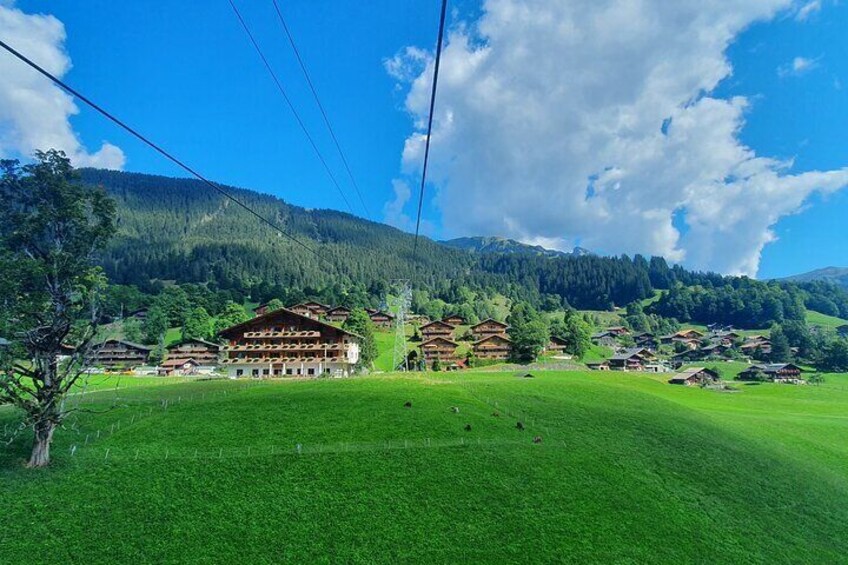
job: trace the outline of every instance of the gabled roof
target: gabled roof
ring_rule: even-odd
[[[637,356],[641,358],[646,353],[651,355],[647,349],[643,348],[629,348],[617,354],[609,359],[622,360],[626,360],[631,358]]]
[[[200,343],[212,347],[220,348],[220,344],[214,343],[203,339],[197,338],[188,338],[190,339],[181,340],[166,347],[169,350],[185,344],[194,342],[195,343]]]
[[[390,319],[394,319],[393,315],[387,312],[386,312],[378,310],[371,313],[369,313],[369,317],[372,318],[376,316],[384,316]]]
[[[765,364],[753,365],[744,371],[743,372],[761,371],[765,373],[772,373],[787,369],[794,370],[801,370],[801,368],[792,363],[771,363]]]
[[[454,346],[458,348],[459,344],[451,340],[441,336],[437,336],[420,344],[421,347],[436,342],[443,342]]]
[[[125,345],[133,348],[147,351],[151,351],[152,347],[120,339],[116,339],[108,339],[101,342],[93,345],[93,349],[103,346],[109,343],[117,343]]]
[[[328,314],[341,311],[351,312],[353,310],[352,309],[345,306],[337,306],[330,308],[327,312]]]
[[[192,358],[180,358],[176,359],[169,359],[164,361],[159,365],[162,367],[176,367],[184,365],[190,363],[199,364]]]
[[[496,335],[491,335],[480,340],[474,343],[475,346],[480,344],[494,339],[498,339],[506,342],[511,344],[511,340],[508,337],[503,335],[498,334]]]
[[[591,335],[591,339],[598,339],[612,335],[611,334],[611,332],[607,331],[603,331],[601,332],[597,332]]]
[[[568,345],[568,342],[565,340],[556,336],[550,336],[550,340],[548,341],[555,343],[559,345]]]
[[[285,308],[282,308],[256,317],[241,323],[222,330],[218,333],[219,336],[226,337],[238,332],[242,332],[247,328],[269,322],[276,317],[281,317],[286,316],[295,318],[307,325],[313,325],[354,337],[360,338],[362,337],[348,331],[333,325],[311,317],[302,315]]]
[[[711,369],[700,367],[692,367],[675,374],[669,381],[669,383],[680,382],[685,381],[702,373],[706,373],[710,375],[715,379],[719,378],[719,374],[715,371]]]
[[[504,328],[509,328],[508,324],[490,318],[482,321],[470,327],[473,329],[479,327],[486,324],[494,324],[500,326]]]
[[[438,325],[447,327],[451,329],[455,329],[457,327],[442,320],[435,320],[421,326],[421,330],[429,327]]]

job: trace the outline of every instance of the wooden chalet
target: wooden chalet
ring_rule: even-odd
[[[669,344],[679,342],[691,343],[692,341],[699,342],[704,337],[704,333],[694,329],[685,329],[672,334],[660,336],[660,343],[665,344]]]
[[[633,338],[636,345],[644,347],[656,347],[658,341],[652,333],[648,332],[640,332],[633,335]]]
[[[475,356],[480,359],[495,360],[504,360],[509,358],[512,348],[512,344],[510,339],[504,335],[491,335],[474,343],[472,347]]]
[[[556,336],[551,336],[548,343],[544,349],[549,352],[562,353],[564,352],[567,346],[567,342],[564,340]]]
[[[183,359],[192,359],[200,366],[218,366],[219,360],[221,345],[201,339],[195,338],[181,341],[172,345],[167,348],[168,358]]]
[[[287,310],[306,317],[317,318],[324,316],[330,308],[328,306],[316,301],[306,301],[292,306]]]
[[[335,323],[343,323],[347,320],[351,313],[351,309],[344,306],[337,306],[327,310],[325,317],[327,321]]]
[[[386,312],[380,311],[379,310],[369,314],[369,317],[374,325],[378,328],[384,329],[388,329],[392,327],[394,323],[394,316]]]
[[[190,358],[176,358],[164,360],[157,369],[157,374],[165,376],[178,375],[185,376],[197,374],[199,365],[198,362]]]
[[[227,369],[228,377],[275,377],[299,375],[314,376],[320,375],[341,376],[350,375],[359,359],[359,344],[354,334],[318,320],[312,315],[302,315],[287,309],[280,309],[223,330],[218,335],[228,343],[223,347],[224,357],[222,363]]]
[[[124,315],[125,319],[136,319],[140,321],[144,321],[147,317],[149,309],[145,307],[130,312]]]
[[[796,381],[800,380],[801,368],[791,363],[774,363],[768,364],[753,365],[739,374],[736,379],[743,381],[754,381],[759,380],[758,376],[762,374],[769,380],[777,382],[786,381]]]
[[[617,346],[618,342],[616,335],[607,331],[603,331],[601,332],[597,332],[591,335],[590,340],[596,345],[610,348],[614,348]]]
[[[656,358],[652,352],[645,348],[629,348],[615,355],[609,359],[609,366],[611,370],[630,371],[643,371],[648,362],[655,360]]]
[[[613,335],[618,336],[623,336],[628,335],[631,333],[629,329],[623,326],[613,326],[607,328],[606,331]]]
[[[507,324],[491,319],[487,319],[475,325],[471,326],[472,335],[475,341],[480,341],[488,337],[495,335],[505,335],[509,327]]]
[[[270,303],[266,302],[259,305],[253,309],[254,315],[257,316],[263,315],[267,313],[269,309],[268,304]]]
[[[718,373],[711,369],[700,367],[694,367],[683,371],[673,376],[668,382],[672,384],[688,386],[692,386],[715,383],[719,381],[720,377]]]
[[[610,371],[610,365],[609,361],[600,361],[598,362],[590,362],[586,363],[587,368],[591,370],[604,371]]]
[[[455,327],[443,321],[439,320],[422,325],[420,329],[422,340],[425,342],[438,337],[444,338],[450,340],[454,338]]]
[[[740,349],[744,354],[749,355],[759,352],[766,355],[771,353],[772,344],[770,340],[761,336],[753,336],[745,341],[740,347]]]
[[[458,326],[463,325],[467,322],[462,316],[456,315],[451,315],[442,319],[444,322],[453,326]]]
[[[422,358],[427,366],[432,366],[433,361],[437,359],[444,366],[457,363],[459,361],[456,351],[458,347],[457,343],[444,337],[437,337],[423,342],[420,347],[422,354]]]
[[[110,370],[124,368],[129,369],[146,364],[152,348],[147,346],[119,339],[110,339],[92,346],[87,359],[87,365],[95,367],[102,367]]]

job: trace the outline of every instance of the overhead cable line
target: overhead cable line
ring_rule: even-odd
[[[221,194],[279,233],[305,249],[321,260],[335,267],[335,265],[323,257],[314,249],[302,241],[231,194],[216,183],[208,179],[176,157],[78,91],[31,60],[0,39],[0,46],[10,53],[47,78],[66,92],[80,100],[93,109],[193,176]]]
[[[425,151],[419,195],[413,254],[413,263],[417,256],[418,242],[426,178],[429,157],[435,102],[444,31],[446,14],[447,0],[442,0],[440,19],[434,67],[434,71],[430,102],[427,135],[425,141]]]
[[[358,197],[360,203],[368,218],[373,220],[363,198],[362,194],[339,142],[315,87],[313,83],[287,24],[282,12],[279,7],[277,0],[272,0],[276,13],[290,45],[298,62],[321,115],[335,146]]]
[[[326,172],[336,189],[341,196],[351,214],[355,214],[347,198],[324,158],[302,120],[273,69],[257,42],[244,19],[233,1],[234,0],[228,0],[236,16],[275,84],[282,97],[293,114],[296,120]]]

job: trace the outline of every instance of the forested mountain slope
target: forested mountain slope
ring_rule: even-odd
[[[350,290],[382,298],[394,278],[411,278],[414,287],[448,303],[459,303],[469,290],[485,295],[497,293],[538,306],[554,303],[585,309],[608,309],[654,296],[655,290],[677,289],[652,304],[652,311],[684,321],[731,322],[760,328],[785,317],[802,319],[804,305],[832,315],[848,316],[848,292],[824,283],[759,282],[748,279],[688,271],[657,257],[602,257],[589,254],[518,253],[501,238],[470,238],[458,248],[421,238],[417,260],[413,261],[414,236],[397,229],[333,210],[311,210],[293,206],[273,196],[226,186],[231,194],[311,247],[325,260],[289,240],[199,181],[113,171],[81,169],[82,182],[103,186],[117,202],[119,233],[100,261],[112,282],[151,289],[157,280],[207,284],[213,288],[237,291],[257,300],[283,296],[293,288],[307,296],[324,296],[328,300]]]

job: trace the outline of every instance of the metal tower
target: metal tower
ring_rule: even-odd
[[[408,369],[408,351],[405,327],[407,317],[411,304],[412,293],[409,279],[399,279],[392,281],[393,293],[387,297],[389,312],[395,316],[395,336],[393,354],[393,369],[407,371]]]

